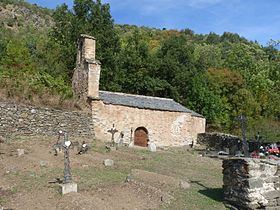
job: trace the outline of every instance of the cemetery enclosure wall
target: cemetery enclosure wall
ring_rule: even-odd
[[[0,135],[4,136],[12,134],[27,135],[57,135],[58,131],[60,130],[68,132],[72,136],[94,136],[92,122],[91,114],[89,113],[74,111],[68,111],[60,110],[49,108],[42,108],[30,106],[16,104],[0,101]]]
[[[187,145],[196,140],[197,134],[205,132],[205,118],[193,117],[190,113],[166,111],[146,109],[126,106],[118,105],[106,104],[99,100],[92,100],[92,111],[95,135],[97,139],[109,141],[113,135],[107,131],[112,128],[113,124],[118,131],[113,138],[120,138],[122,132],[123,136],[123,140],[126,144],[134,140],[134,132],[137,128],[142,127],[146,128],[148,132],[148,136],[149,140],[159,146],[178,146]]]

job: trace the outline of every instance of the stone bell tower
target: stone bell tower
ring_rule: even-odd
[[[72,87],[75,95],[81,99],[87,101],[88,98],[95,99],[99,99],[99,83],[101,67],[99,61],[95,59],[96,42],[95,38],[87,35],[81,34],[78,43],[76,65],[73,76],[72,81]]]

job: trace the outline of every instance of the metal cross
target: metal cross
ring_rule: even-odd
[[[69,147],[71,144],[72,143],[68,140],[68,136],[66,132],[64,134],[64,142],[63,146],[64,150],[64,179],[63,183],[66,184],[66,183],[70,183],[72,182],[72,178],[70,165],[69,152]]]
[[[112,134],[111,140],[113,144],[114,142],[114,136],[116,132],[117,134],[118,130],[114,127],[114,123],[112,128],[107,131]]]
[[[246,138],[246,116],[245,116],[241,114],[241,115],[238,116],[237,119],[240,123],[241,128],[242,132],[242,139],[244,156],[246,157],[250,157],[248,144]]]

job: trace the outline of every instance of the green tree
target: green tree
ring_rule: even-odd
[[[80,34],[84,33],[93,36],[97,39],[97,44],[96,48],[97,54],[97,58],[102,62],[102,71],[100,84],[103,89],[110,89],[110,87],[114,85],[115,72],[117,68],[117,53],[120,51],[119,38],[114,28],[113,20],[111,16],[109,4],[102,4],[100,0],[95,1],[89,0],[74,0],[73,10],[69,10],[66,4],[64,4],[56,9],[53,16],[56,24],[56,26],[53,30],[52,35],[55,39],[62,47],[64,56],[67,61],[67,67],[69,70],[69,77],[71,78],[75,64],[76,52],[76,43]]]
[[[206,74],[204,73],[200,73],[191,79],[190,84],[191,82],[191,87],[188,93],[188,99],[187,103],[186,103],[188,107],[205,116],[207,120],[207,123],[210,124],[217,129],[221,129],[221,125],[224,120],[226,117],[224,111],[223,101],[222,100],[219,95],[214,92],[211,88],[211,84]]]

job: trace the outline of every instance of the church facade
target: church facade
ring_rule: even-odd
[[[204,133],[206,120],[203,116],[185,107],[171,99],[147,96],[129,94],[103,91],[99,91],[99,81],[101,70],[100,64],[95,58],[95,38],[82,34],[78,42],[77,62],[73,77],[72,84],[74,93],[82,100],[86,100],[90,104],[94,129],[95,138],[104,141],[121,141],[127,144],[131,144],[146,147],[150,141],[154,143],[158,146],[179,146],[188,145],[192,143],[196,143],[197,133]]]

